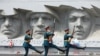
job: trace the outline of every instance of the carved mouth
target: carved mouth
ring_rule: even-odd
[[[36,34],[44,34],[45,31],[37,30],[39,31],[35,31]]]
[[[11,30],[3,30],[2,32],[5,34],[9,35],[13,33],[13,31]]]
[[[76,31],[74,32],[78,35],[83,35],[85,33],[82,31]]]

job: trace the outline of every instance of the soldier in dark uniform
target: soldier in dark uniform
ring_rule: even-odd
[[[62,52],[66,51],[59,48],[55,45],[53,44],[52,39],[54,35],[50,30],[50,27],[49,26],[45,28],[46,32],[44,34],[44,46],[45,52],[44,56],[47,56],[49,48],[57,48],[55,49],[62,51]]]
[[[31,45],[30,42],[32,39],[31,34],[32,34],[30,30],[27,30],[26,33],[24,40],[23,47],[24,47],[26,52],[24,56],[28,56],[29,48],[36,51],[37,52],[41,54],[43,51],[41,51],[37,50],[34,46]]]
[[[69,33],[69,29],[67,29],[65,30],[64,41],[64,45],[66,49],[66,56],[68,56],[69,51],[69,47],[70,48],[83,49],[83,50],[87,47],[81,47],[74,45],[70,44],[71,40],[73,37],[74,31],[72,35],[70,34]]]

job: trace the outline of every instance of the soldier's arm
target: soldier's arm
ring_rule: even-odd
[[[34,39],[30,36],[27,36],[28,41],[29,40]]]
[[[52,41],[52,37],[54,36],[50,35],[52,36],[49,36],[48,40],[51,41]]]
[[[69,34],[68,37],[69,35],[68,42],[72,42],[71,41],[73,37],[73,36]]]
[[[30,40],[34,38],[30,37]]]
[[[72,38],[70,38],[69,37],[68,42],[71,42]]]

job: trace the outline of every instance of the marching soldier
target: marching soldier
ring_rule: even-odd
[[[51,47],[52,48],[57,48],[55,49],[62,51],[62,52],[66,51],[59,48],[55,45],[53,44],[52,39],[54,35],[51,31],[50,27],[49,26],[45,28],[46,32],[44,34],[44,46],[45,52],[44,56],[47,56],[49,48]]]
[[[32,34],[30,30],[27,30],[26,33],[24,40],[23,47],[25,48],[25,52],[26,52],[24,56],[28,56],[29,48],[36,51],[37,52],[41,54],[43,51],[40,51],[35,48],[35,47],[30,44],[31,39],[32,41],[32,35],[31,37]]]
[[[69,51],[69,47],[70,48],[83,49],[83,50],[87,47],[81,47],[74,45],[70,44],[71,41],[73,37],[74,32],[74,30],[72,34],[73,35],[69,34],[69,29],[67,29],[65,30],[64,41],[64,45],[66,49],[66,56],[68,56]]]

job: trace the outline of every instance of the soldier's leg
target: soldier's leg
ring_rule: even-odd
[[[55,45],[53,44],[50,45],[52,46],[50,47],[55,48],[60,51],[65,52],[65,50],[61,49]]]
[[[45,51],[44,56],[47,56],[49,47],[48,46],[44,46]]]
[[[69,54],[69,48],[71,47],[68,46],[64,48],[66,48],[66,55],[64,56],[68,56]]]
[[[29,47],[30,49],[34,50],[39,53],[41,54],[43,52],[38,50],[36,48],[30,44]]]
[[[23,56],[28,56],[29,47],[28,49],[28,47],[24,47],[25,49],[25,55]]]

